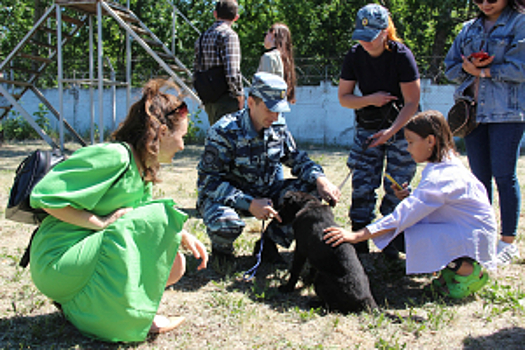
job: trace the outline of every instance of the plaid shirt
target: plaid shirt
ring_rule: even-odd
[[[239,39],[237,34],[226,21],[216,21],[207,31],[202,34],[202,65],[199,64],[199,47],[200,37],[195,43],[195,50],[194,71],[204,71],[219,65],[224,65],[226,77],[229,87],[230,95],[235,98],[240,95],[243,95],[242,77],[240,69],[240,65],[241,55]]]

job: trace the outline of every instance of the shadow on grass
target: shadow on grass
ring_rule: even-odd
[[[205,271],[195,271],[200,261],[190,256],[186,256],[188,264],[188,271],[184,278],[171,288],[182,291],[197,290],[212,280],[227,280],[226,291],[240,291],[254,302],[266,304],[275,311],[285,313],[294,308],[303,311],[308,311],[314,308],[319,308],[322,304],[313,291],[311,284],[308,280],[308,268],[303,271],[301,281],[292,293],[280,293],[278,287],[288,281],[288,267],[262,263],[257,270],[254,278],[250,280],[243,280],[243,274],[256,264],[255,256],[236,256],[235,263],[224,266],[209,266]],[[436,302],[440,304],[454,305],[472,302],[470,297],[460,301],[445,299],[436,295],[430,295],[422,289],[431,279],[405,275],[405,260],[393,261],[386,260],[381,253],[371,253],[360,257],[368,275],[373,295],[382,313],[393,321],[402,322],[396,311],[405,310],[409,307],[420,307],[430,302]],[[290,266],[293,257],[293,251],[280,253]],[[423,322],[424,320],[413,319],[414,322]],[[323,314],[327,311],[320,308],[320,313]]]
[[[56,312],[50,314],[34,316],[19,316],[0,319],[0,349],[24,348],[47,349],[77,348],[84,349],[111,349],[134,348],[146,343],[154,343],[160,334],[149,334],[144,342],[116,343],[106,342],[94,339],[84,335],[79,331],[63,316],[61,312]]]
[[[83,335],[70,323],[64,318],[60,312],[56,312],[47,315],[29,316],[6,318],[0,319],[0,348],[4,349],[15,348],[37,348],[41,349],[60,348],[80,348],[103,349],[117,349],[123,345],[102,342],[87,337]]]
[[[485,336],[474,337],[468,336],[463,340],[464,346],[463,348],[468,350],[491,349],[505,349],[509,350],[514,349],[524,349],[525,345],[525,329],[520,327],[512,327],[510,328],[505,328],[500,330],[495,333]]]

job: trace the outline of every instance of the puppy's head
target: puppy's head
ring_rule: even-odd
[[[287,224],[293,221],[297,215],[307,204],[312,203],[321,204],[321,202],[314,196],[308,193],[300,192],[289,191],[282,197],[280,206],[279,215],[282,220],[282,224]]]

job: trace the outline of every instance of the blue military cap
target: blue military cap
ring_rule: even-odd
[[[269,110],[273,112],[289,112],[290,110],[286,97],[287,91],[287,84],[282,78],[276,75],[265,72],[259,72],[254,75],[250,92],[254,96],[261,98]]]
[[[376,4],[368,4],[360,9],[357,14],[355,29],[352,36],[352,39],[357,40],[361,40],[366,42],[370,42],[377,38],[381,31],[388,27],[388,16],[389,18],[388,10],[383,6]]]

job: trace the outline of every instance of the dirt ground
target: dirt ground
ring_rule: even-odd
[[[18,262],[33,230],[32,226],[0,219],[0,348],[91,349],[135,348],[140,349],[452,349],[525,349],[525,263],[523,259],[498,271],[483,291],[462,301],[454,301],[426,296],[421,289],[430,281],[431,275],[404,275],[404,262],[389,263],[371,243],[372,253],[361,257],[376,300],[381,308],[380,312],[343,315],[309,307],[315,294],[312,288],[301,284],[296,292],[285,295],[279,293],[277,287],[288,279],[286,270],[268,266],[261,267],[253,281],[243,281],[242,274],[256,263],[252,256],[253,246],[260,234],[261,223],[252,218],[247,219],[247,229],[236,242],[237,264],[218,273],[211,267],[203,271],[196,271],[198,262],[187,254],[188,270],[180,282],[166,290],[159,309],[160,314],[186,317],[186,322],[177,330],[134,344],[109,344],[85,337],[72,326],[51,303],[32,284],[29,269],[19,268]],[[155,197],[172,197],[185,210],[194,208],[196,196],[196,167],[202,146],[187,146],[186,150],[176,156],[172,164],[163,167],[161,175],[164,181],[154,189]],[[48,147],[40,142],[3,144],[0,148],[0,211],[5,209],[16,167],[31,150]],[[345,166],[347,150],[308,147],[309,155],[323,166],[329,178],[337,185],[348,174]],[[348,226],[347,212],[350,202],[351,185],[347,183],[344,188],[342,202],[333,210],[340,225]],[[185,227],[210,247],[201,219],[191,217]],[[518,161],[522,192],[525,187],[525,156]],[[280,250],[284,258],[291,262],[293,247]],[[521,255],[525,257],[525,246],[521,236],[517,241]],[[524,234],[525,220],[522,209],[519,233]],[[71,151],[79,146],[66,145]]]

